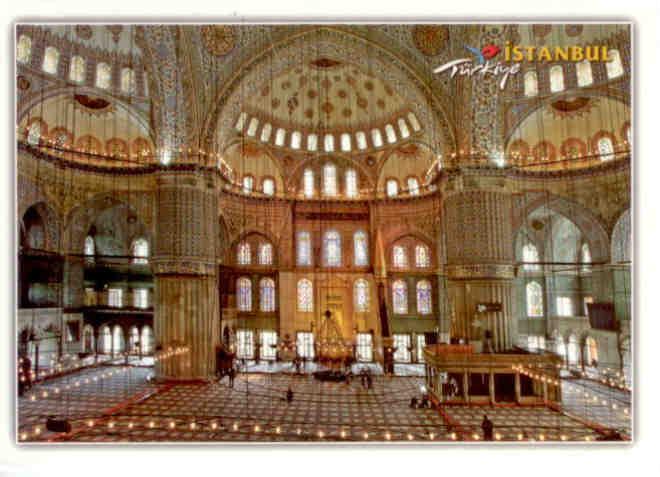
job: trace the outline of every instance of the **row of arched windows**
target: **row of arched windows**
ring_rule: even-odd
[[[606,62],[606,71],[608,79],[613,79],[622,76],[624,72],[621,57],[618,50],[614,49],[609,50],[610,61]],[[593,84],[593,76],[591,62],[586,59],[576,64],[576,74],[578,87],[585,87]],[[558,64],[551,67],[549,71],[550,83],[550,91],[553,93],[565,90],[564,73],[563,66]],[[524,82],[524,93],[526,97],[532,97],[537,96],[539,92],[538,83],[538,76],[536,71],[532,70],[525,73],[523,80]]]
[[[273,245],[267,242],[262,242],[257,245],[256,265],[273,265]],[[237,249],[237,263],[244,266],[253,264],[252,247],[250,243],[246,241],[239,243]]]
[[[392,285],[392,305],[394,314],[408,314],[409,310],[408,301],[408,287],[406,282],[402,279],[396,279]],[[430,282],[425,279],[417,281],[416,288],[416,309],[418,314],[423,315],[431,314],[432,310],[432,287]]]
[[[537,246],[530,242],[526,242],[522,248],[522,253],[523,269],[526,271],[540,271],[542,267],[537,263],[540,262],[539,254]],[[579,258],[581,271],[589,271],[591,266],[592,259],[589,245],[587,242],[583,242],[580,248],[580,254]]]
[[[259,310],[262,312],[271,312],[275,311],[275,281],[271,278],[262,278],[259,282]],[[239,311],[249,312],[253,310],[252,295],[252,281],[247,277],[242,277],[237,280],[237,307]]]
[[[271,196],[275,195],[276,189],[275,184],[275,180],[271,177],[267,177],[262,180],[261,185],[261,192],[266,195]],[[242,183],[242,189],[245,194],[252,193],[255,189],[255,179],[252,175],[246,174],[248,175],[243,176]]]
[[[71,59],[69,68],[68,77],[69,80],[76,83],[83,83],[86,78],[86,59],[79,55],[74,55]],[[53,46],[48,46],[45,50],[42,66],[43,71],[53,75],[57,74],[60,60],[60,53],[58,49]],[[101,62],[96,64],[95,87],[102,89],[109,89],[112,83],[112,67],[107,63]],[[32,53],[32,41],[30,37],[26,35],[21,35],[17,43],[17,61],[25,64],[30,62]],[[136,89],[136,84],[135,73],[132,68],[126,67],[121,70],[120,90],[124,93],[128,94],[135,93]]]
[[[408,247],[404,245],[394,245],[392,249],[392,264],[393,268],[410,268],[409,253]],[[417,268],[426,268],[430,267],[430,253],[428,247],[423,244],[418,244],[414,246],[414,266]]]
[[[147,264],[149,255],[149,242],[144,238],[137,238],[132,242],[130,250],[131,256],[131,263],[138,264]],[[84,243],[84,252],[85,258],[88,263],[93,263],[95,259],[96,249],[94,238],[91,236],[87,236]]]
[[[386,180],[385,190],[387,197],[394,197],[399,195],[399,181],[394,178],[390,178]],[[406,180],[406,190],[409,195],[419,195],[420,191],[420,184],[418,179],[413,176],[409,176]]]
[[[321,194],[326,197],[335,197],[340,194],[339,183],[339,177],[336,164],[329,162],[322,167]],[[350,168],[345,170],[344,175],[344,185],[343,194],[345,197],[354,198],[359,195],[358,175],[355,169]],[[317,193],[316,188],[316,180],[313,168],[306,168],[303,173],[302,185],[303,195],[308,198],[314,197]]]
[[[268,122],[264,123],[260,130],[260,120],[256,117],[248,118],[247,112],[241,112],[235,124],[235,129],[239,132],[245,131],[246,136],[258,138],[262,143],[269,143],[274,135],[274,145],[280,147],[288,146],[295,150],[305,149],[310,152],[321,150],[328,152],[333,152],[340,150],[344,152],[351,152],[356,146],[358,150],[368,150],[370,140],[372,148],[380,148],[386,144],[393,144],[400,140],[408,139],[411,135],[411,129],[416,132],[421,130],[421,125],[413,112],[408,112],[405,117],[401,117],[391,124],[386,124],[383,129],[374,128],[367,132],[363,131],[358,131],[353,134],[347,132],[336,135],[331,133],[321,135],[314,133],[307,134],[305,141],[302,132],[298,131],[288,132],[289,140],[287,145],[287,130],[281,127],[275,128]]]
[[[314,308],[314,289],[313,282],[307,278],[303,278],[297,282],[297,308],[299,312],[312,312]],[[370,297],[369,284],[366,279],[357,279],[354,283],[353,290],[354,308],[356,312],[365,312],[369,311],[370,303]]]
[[[338,267],[342,266],[342,238],[340,234],[337,230],[327,230],[323,236],[323,247],[322,260],[323,266],[330,267]],[[365,266],[369,265],[368,237],[366,232],[362,230],[358,230],[353,235],[353,266]],[[313,266],[311,233],[307,231],[300,231],[297,235],[297,254],[296,261],[298,266]]]

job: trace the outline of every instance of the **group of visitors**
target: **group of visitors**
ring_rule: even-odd
[[[421,408],[419,409],[427,408],[431,408],[431,402],[428,395],[426,393],[422,395],[421,399],[419,399],[415,396],[412,397],[410,403],[410,407],[413,408]]]

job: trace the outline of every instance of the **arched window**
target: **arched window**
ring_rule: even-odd
[[[621,76],[624,72],[622,63],[619,51],[615,49],[611,49],[613,50],[609,50],[609,60],[606,64],[606,68],[607,74],[608,79],[612,79]]]
[[[268,142],[272,133],[272,126],[270,123],[266,123],[263,127],[261,132],[260,139],[261,142]]]
[[[318,136],[315,134],[309,134],[307,137],[307,150],[310,151],[316,151],[318,146]]]
[[[123,307],[123,288],[108,288],[108,306],[113,307]]]
[[[21,35],[18,40],[17,45],[16,58],[18,62],[23,63],[28,63],[30,59],[31,55],[31,50],[32,42],[30,37],[26,35]]]
[[[324,258],[325,266],[332,267],[341,266],[342,258],[341,238],[340,233],[334,230],[330,230],[325,233],[323,246],[324,252]]]
[[[250,175],[245,175],[242,180],[243,191],[245,194],[249,194],[253,191],[254,183],[254,178]]]
[[[326,152],[333,152],[334,150],[334,136],[331,134],[326,134],[324,137],[324,148]]]
[[[263,312],[273,312],[275,309],[275,283],[273,279],[269,278],[262,278],[260,281],[260,310]]]
[[[388,179],[386,183],[386,195],[389,197],[393,197],[397,195],[398,193],[398,183],[396,179]]]
[[[275,141],[275,145],[278,146],[283,146],[285,141],[286,131],[282,128],[278,128],[276,132]]]
[[[523,246],[522,251],[522,256],[524,264],[523,268],[527,271],[537,271],[541,268],[536,263],[540,261],[537,247],[533,244],[528,242]]]
[[[133,306],[136,308],[148,308],[148,289],[144,288],[137,288],[133,290]]]
[[[573,316],[574,312],[573,307],[573,302],[571,298],[567,296],[557,296],[556,299],[556,315],[561,316],[567,317],[568,316]]]
[[[385,131],[387,140],[389,144],[396,142],[397,138],[396,133],[394,128],[391,124],[387,124],[385,127]]]
[[[82,83],[85,79],[86,67],[84,58],[78,55],[72,57],[70,65],[69,76],[70,81],[78,83]]]
[[[577,80],[578,86],[582,87],[590,85],[593,83],[593,79],[591,63],[586,59],[576,64]]]
[[[340,137],[340,147],[343,152],[350,152],[352,148],[351,143],[351,135],[348,133],[342,133]]]
[[[411,125],[414,131],[418,131],[422,128],[417,118],[413,112],[409,112],[407,115],[407,118]]]
[[[238,246],[237,253],[237,261],[239,265],[247,265],[251,264],[251,248],[249,243],[245,242],[241,242]]]
[[[87,236],[84,245],[84,249],[85,261],[89,263],[93,263],[95,259],[95,244],[94,240],[92,236]]]
[[[527,97],[533,97],[538,95],[538,86],[537,73],[534,71],[527,71],[524,76],[524,95]]]
[[[251,137],[255,136],[259,123],[259,118],[258,120],[255,116],[249,121],[246,133],[246,134]]]
[[[146,239],[142,238],[138,238],[133,242],[132,253],[133,257],[132,262],[136,264],[147,264],[149,255],[149,245]]]
[[[314,173],[312,169],[305,169],[303,176],[303,189],[305,197],[313,197],[315,192]]]
[[[430,257],[429,250],[427,246],[422,244],[415,245],[415,259],[416,267],[421,268],[428,268],[430,265]]]
[[[275,183],[273,179],[271,178],[265,178],[262,183],[262,191],[264,194],[269,196],[273,196],[275,192]]]
[[[611,138],[607,137],[601,137],[597,143],[598,152],[601,161],[605,161],[610,160],[614,158],[614,151],[613,144]]]
[[[337,177],[336,166],[331,163],[326,163],[323,168],[323,194],[326,196],[337,196]]]
[[[56,74],[58,69],[59,59],[60,55],[58,50],[54,47],[50,46],[46,48],[43,62],[42,67],[43,71],[50,74]]]
[[[312,266],[311,240],[310,232],[304,231],[300,231],[297,235],[297,264],[300,266]]]
[[[130,94],[134,93],[136,89],[136,84],[135,75],[134,71],[130,68],[123,68],[121,74],[121,90],[123,93]]]
[[[591,270],[590,264],[592,260],[591,255],[590,248],[587,242],[582,244],[581,251],[581,260],[582,264],[581,269],[583,272],[587,272]]]
[[[410,195],[419,195],[419,183],[416,177],[409,177],[407,180],[407,185],[408,191]]]
[[[273,249],[272,244],[268,243],[260,243],[258,250],[258,261],[259,265],[272,265],[273,261]]]
[[[237,282],[237,305],[239,311],[252,311],[252,284],[249,278],[245,277],[240,277]]]
[[[363,150],[368,148],[367,143],[366,134],[362,131],[358,131],[356,134],[356,140],[358,148],[358,149]]]
[[[541,285],[535,281],[531,281],[526,286],[526,293],[527,315],[529,317],[539,317],[543,316],[543,294]]]
[[[372,129],[371,132],[372,141],[373,145],[377,148],[382,146],[383,145],[383,141],[381,131],[378,129]]]
[[[96,73],[96,79],[95,83],[97,88],[104,89],[109,89],[111,82],[111,67],[106,63],[101,62],[97,64]]]
[[[431,285],[429,281],[425,280],[422,280],[417,283],[416,289],[417,303],[417,312],[422,315],[426,315],[431,314],[432,306]]]
[[[364,231],[357,231],[354,235],[354,266],[368,266],[368,249],[367,236]]]
[[[302,279],[298,281],[297,288],[297,305],[298,311],[305,312],[313,312],[313,285],[311,281],[307,279]]]
[[[41,138],[42,132],[41,125],[41,121],[33,121],[28,130],[27,140],[28,144],[35,146],[39,145]]]
[[[300,149],[302,141],[302,133],[299,131],[294,131],[291,136],[291,142],[290,144],[292,149]]]
[[[357,172],[353,169],[347,169],[345,177],[345,192],[346,196],[352,198],[357,197],[358,193],[357,182]]]
[[[410,132],[406,123],[405,119],[401,118],[399,118],[397,122],[402,139],[403,138],[407,138],[410,136]]]
[[[357,279],[354,284],[354,304],[356,312],[365,312],[369,310],[369,286],[367,280],[363,279]]]
[[[551,92],[559,92],[564,90],[564,78],[563,69],[561,65],[555,65],[550,68],[550,88]]]
[[[408,268],[408,258],[407,251],[405,247],[400,245],[395,245],[393,248],[393,252],[392,259],[394,268]]]
[[[408,306],[407,287],[406,283],[402,280],[397,280],[393,282],[392,289],[393,298],[392,300],[394,313],[399,314],[408,314]]]

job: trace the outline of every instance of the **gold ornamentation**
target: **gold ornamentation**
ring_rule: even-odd
[[[436,25],[416,25],[413,30],[413,41],[418,50],[427,56],[435,56],[446,46],[449,38],[449,31],[446,26]]]
[[[201,27],[201,34],[204,45],[208,52],[215,56],[224,56],[230,53],[236,45],[236,33],[234,27],[230,25],[206,25]]]

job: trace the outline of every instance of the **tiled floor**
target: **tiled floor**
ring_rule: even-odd
[[[255,441],[409,441],[420,442],[461,440],[473,441],[481,438],[481,420],[485,411],[495,425],[496,436],[503,440],[595,440],[599,434],[587,424],[547,408],[505,408],[450,406],[440,411],[429,409],[411,409],[408,402],[413,395],[419,396],[423,378],[412,376],[387,377],[376,374],[372,390],[365,390],[357,379],[350,384],[317,382],[312,376],[277,373],[240,373],[232,389],[225,378],[222,382],[206,385],[158,385],[145,381],[153,370],[143,367],[104,366],[48,381],[19,400],[19,440],[30,442],[54,439],[83,442],[230,441],[238,442]],[[44,423],[48,414],[68,418],[74,430],[66,437],[46,432]],[[289,386],[294,393],[294,400],[287,404],[285,396]]]

